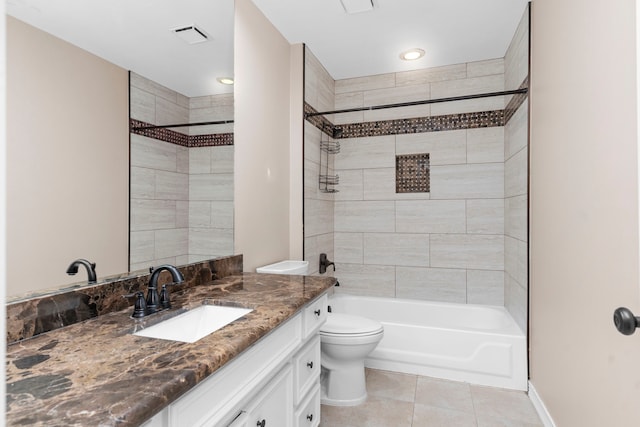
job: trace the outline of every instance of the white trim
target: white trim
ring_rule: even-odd
[[[534,407],[544,426],[545,427],[556,427],[556,426],[547,409],[536,390],[532,383],[529,380],[528,385],[528,395]]]

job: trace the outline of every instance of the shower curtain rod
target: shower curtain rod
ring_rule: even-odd
[[[428,100],[405,102],[403,103],[389,104],[367,107],[363,107],[322,112],[306,113],[305,118],[322,115],[364,111],[368,111],[392,108],[421,105],[457,101],[482,98],[500,96],[519,94],[523,94],[528,92],[528,88],[522,88],[520,89],[497,92],[461,96],[435,99]]]
[[[234,120],[226,120],[222,121],[199,122],[182,124],[160,125],[142,126],[130,128],[136,131],[140,130],[155,129],[165,128],[184,127],[196,126],[213,125],[226,124],[230,124],[234,123]]]

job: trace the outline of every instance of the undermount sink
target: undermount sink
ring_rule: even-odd
[[[153,338],[191,343],[195,342],[204,337],[249,313],[254,310],[240,307],[213,305],[202,305],[177,316],[136,332],[133,335]]]

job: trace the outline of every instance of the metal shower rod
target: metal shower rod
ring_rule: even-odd
[[[528,93],[528,87],[514,90],[487,93],[434,99],[418,101],[413,101],[400,103],[380,105],[376,106],[364,107],[346,109],[322,112],[306,113],[305,118],[322,115],[345,113],[353,112],[377,110],[383,109],[403,107],[421,105],[457,101],[482,98]]]
[[[141,126],[130,128],[135,131],[140,130],[155,129],[166,128],[183,127],[198,126],[211,125],[230,124],[234,123],[234,120],[223,120],[225,121],[220,121],[198,122],[181,124],[159,125]]]

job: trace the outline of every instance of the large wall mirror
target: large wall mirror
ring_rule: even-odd
[[[102,277],[134,271],[162,263],[180,264],[233,254],[233,87],[220,81],[233,76],[233,0],[176,2],[168,0],[140,1],[111,0],[87,3],[81,0],[18,0],[7,3],[8,77],[8,188],[8,301],[87,280],[85,276],[67,276],[65,270],[72,260],[83,257],[97,263],[98,282]],[[31,269],[38,269],[37,278],[25,279]],[[11,62],[25,55],[28,59],[15,66]]]

